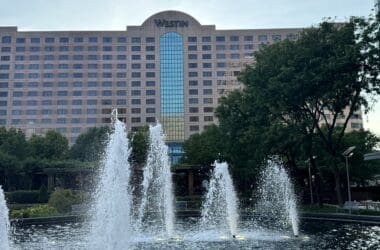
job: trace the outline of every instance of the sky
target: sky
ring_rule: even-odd
[[[327,17],[331,17],[338,21],[345,21],[351,16],[368,16],[374,6],[375,0],[133,0],[8,0],[0,0],[0,26],[18,26],[18,31],[49,30],[125,30],[127,25],[140,25],[150,16],[158,12],[166,10],[175,10],[182,11],[192,16],[204,25],[216,25],[216,29],[248,29],[271,28],[286,28],[307,27],[316,25]],[[379,101],[373,106],[373,110],[364,116],[364,127],[380,136],[380,96]]]

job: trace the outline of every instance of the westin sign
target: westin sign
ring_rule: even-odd
[[[178,20],[172,20],[158,19],[154,19],[154,22],[157,27],[187,27],[189,26],[189,22],[188,21]]]

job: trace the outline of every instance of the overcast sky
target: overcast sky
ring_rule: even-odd
[[[317,24],[326,17],[332,17],[339,21],[345,21],[351,16],[368,16],[376,0],[133,0],[7,0],[0,0],[0,26],[18,26],[20,31],[41,30],[125,30],[127,25],[140,25],[150,16],[160,11],[169,10],[178,10],[188,13],[204,25],[210,24],[215,25],[217,29],[272,28],[305,27]],[[365,127],[380,135],[380,102],[374,106],[374,110],[364,117]]]

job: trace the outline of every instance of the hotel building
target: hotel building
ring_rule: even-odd
[[[17,27],[0,27],[0,126],[20,128],[29,136],[34,133],[41,134],[53,128],[67,137],[71,143],[75,143],[76,137],[90,127],[109,125],[111,109],[117,108],[120,119],[126,122],[129,129],[134,130],[140,126],[160,121],[163,125],[172,155],[181,152],[181,143],[191,135],[200,132],[209,125],[217,122],[214,113],[219,98],[232,90],[242,88],[242,84],[237,81],[237,76],[246,65],[254,62],[253,53],[263,45],[286,39],[295,40],[303,29],[267,29],[217,30],[215,25],[202,25],[194,18],[184,13],[176,11],[164,11],[151,16],[140,26],[127,26],[126,31],[18,31]],[[350,122],[349,128],[357,128],[362,126],[362,120],[360,116]]]

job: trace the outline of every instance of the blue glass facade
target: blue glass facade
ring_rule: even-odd
[[[168,142],[179,142],[184,141],[185,137],[184,128],[184,78],[183,41],[182,36],[175,32],[169,32],[164,34],[160,38],[160,101],[161,121],[164,131],[166,134]]]

